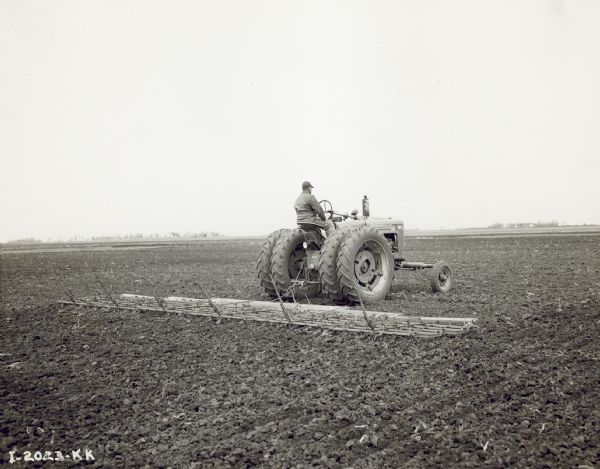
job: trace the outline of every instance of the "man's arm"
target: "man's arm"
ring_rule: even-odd
[[[323,209],[319,204],[315,196],[311,195],[308,200],[308,203],[312,209],[316,212],[318,216],[321,220],[325,221],[326,219],[325,213]]]

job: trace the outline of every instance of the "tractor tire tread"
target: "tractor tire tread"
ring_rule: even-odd
[[[288,252],[290,243],[293,243],[295,238],[302,234],[302,230],[298,229],[289,229],[280,235],[277,240],[273,249],[273,253],[271,259],[270,271],[273,277],[273,280],[281,296],[286,292],[291,285],[291,280],[289,273],[289,254]],[[274,296],[276,293],[274,289]]]
[[[343,301],[345,298],[339,281],[337,269],[337,258],[339,249],[346,236],[348,236],[351,230],[347,228],[335,230],[335,233],[327,237],[320,253],[318,265],[319,274],[322,292],[335,301]]]
[[[285,228],[273,231],[261,245],[257,257],[256,265],[257,273],[260,285],[263,291],[271,297],[276,297],[276,292],[271,281],[271,260],[274,248],[277,241],[281,234],[289,230]]]

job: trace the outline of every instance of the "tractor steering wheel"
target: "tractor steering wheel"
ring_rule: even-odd
[[[331,202],[325,199],[319,202],[319,206],[320,204],[324,211],[324,212],[329,214],[328,220],[332,218],[333,216],[333,208]]]

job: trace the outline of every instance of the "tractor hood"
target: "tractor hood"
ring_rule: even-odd
[[[378,229],[383,229],[394,230],[403,229],[403,221],[398,219],[386,218],[382,218],[368,217],[370,218],[348,219],[345,221],[337,223],[340,228],[345,226],[352,227],[359,227],[366,226]]]

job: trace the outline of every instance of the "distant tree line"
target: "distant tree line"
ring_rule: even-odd
[[[180,238],[178,239],[199,238],[216,238],[225,236],[216,232],[187,232],[183,234],[175,232],[170,232],[166,234],[160,234],[156,233],[150,234],[137,233],[122,235],[107,235],[86,237],[74,236],[66,240],[68,242],[94,242],[128,240],[154,240]],[[38,244],[46,242],[66,242],[62,238],[57,240],[49,238],[45,241],[35,238],[21,238],[5,242],[8,244]]]
[[[170,232],[166,234],[155,233],[146,235],[141,233],[137,233],[125,235],[107,236],[94,236],[86,239],[92,241],[103,241],[126,240],[130,240],[134,239],[138,240],[151,239],[160,239],[179,238],[183,239],[190,238],[204,238],[223,237],[222,234],[215,232],[187,232],[183,234],[176,232]]]
[[[495,229],[504,228],[526,228],[549,227],[559,227],[559,221],[550,221],[548,222],[544,222],[530,223],[532,222],[524,223],[509,223],[505,224],[499,223],[495,223],[489,226],[489,228],[497,228]]]
[[[42,240],[34,238],[20,238],[22,239],[17,239],[8,241],[5,243],[24,244],[37,244],[42,243]]]

